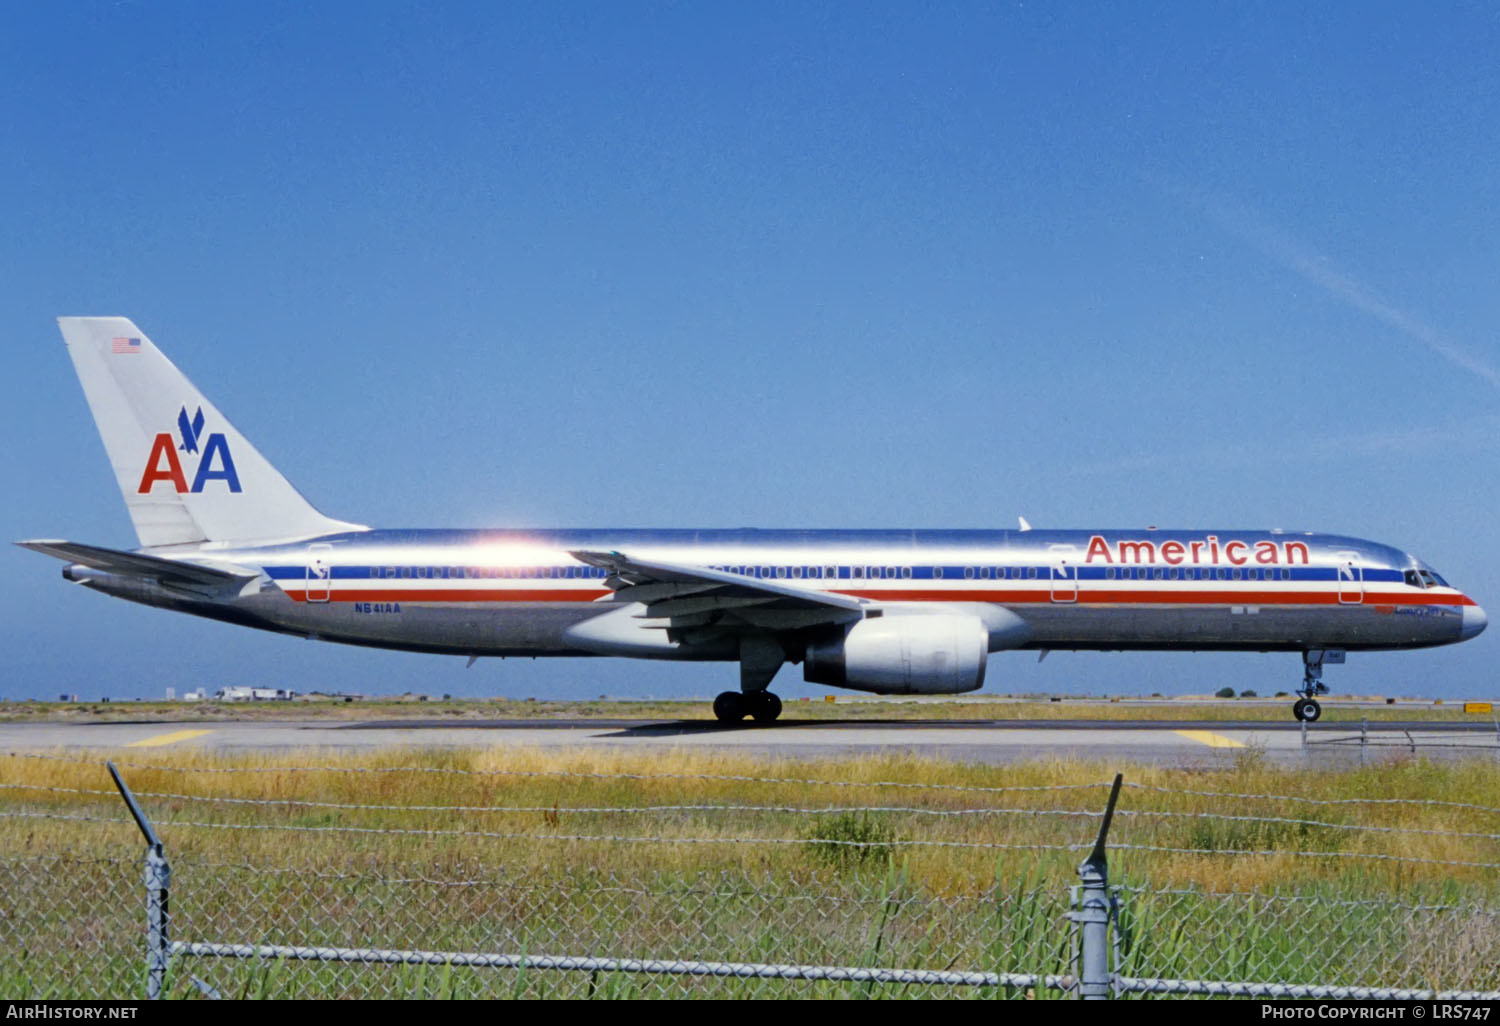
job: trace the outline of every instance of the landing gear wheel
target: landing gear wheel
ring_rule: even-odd
[[[745,717],[746,709],[745,696],[738,692],[727,691],[718,695],[714,701],[713,706],[714,715],[721,723],[730,724],[739,722]]]
[[[1318,720],[1321,714],[1320,704],[1316,700],[1309,698],[1298,699],[1293,707],[1294,715],[1299,721],[1314,722]]]
[[[744,696],[744,703],[750,716],[758,723],[770,723],[775,721],[779,716],[782,710],[782,703],[778,696],[768,691],[750,693]]]

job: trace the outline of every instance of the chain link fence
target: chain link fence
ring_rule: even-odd
[[[125,806],[105,790],[17,785],[69,804],[32,804],[0,811],[13,843],[0,859],[0,993],[19,998],[286,998],[1127,996],[1161,994],[1359,997],[1457,995],[1500,999],[1500,907],[1489,884],[1432,898],[1358,900],[1314,877],[1333,856],[1491,880],[1500,866],[1500,835],[1471,826],[1500,810],[1471,803],[1408,803],[1401,799],[1325,800],[1140,786],[1124,793],[1208,798],[1220,812],[1121,808],[1113,826],[1128,839],[1106,849],[1109,821],[1100,787],[954,788],[888,805],[814,806],[823,827],[834,813],[857,826],[884,812],[919,824],[902,840],[876,832],[737,835],[703,826],[719,809],[784,817],[810,811],[781,805],[504,806],[432,806],[428,812],[540,814],[553,831],[486,830],[477,822],[420,828],[349,824],[343,813],[395,808],[378,802],[248,798],[206,793],[180,781],[174,790],[143,792],[172,842],[164,845],[136,805],[147,857],[132,857]],[[1129,883],[1129,866],[1147,858],[1263,859],[1267,854],[1308,863],[1310,884],[1294,893]],[[736,868],[704,871],[689,857],[643,870],[622,870],[615,854],[625,847],[711,845],[751,850]],[[936,846],[993,860],[988,874],[912,873],[901,854]],[[1451,817],[1434,825],[1339,822],[1341,808],[1382,802],[1396,809]],[[653,817],[654,831],[564,833],[566,816],[625,814]],[[788,845],[817,852],[824,870],[772,868],[765,853]],[[997,820],[1024,818],[1045,832],[1028,841],[995,841]],[[353,853],[367,834],[394,841],[399,865]],[[522,855],[545,843],[571,845],[567,863]],[[256,841],[242,858],[221,857],[230,832]],[[465,839],[493,838],[509,855],[485,859]],[[986,790],[1003,803],[981,808],[956,804]],[[1029,795],[1041,804],[1078,796],[1077,808],[1012,804]],[[1286,816],[1236,811],[1235,805],[1273,804]],[[839,781],[759,780],[779,785],[844,787]],[[1355,835],[1392,845],[1380,851],[1347,846]],[[647,786],[623,774],[595,774],[610,785]],[[208,818],[204,802],[240,818]]]

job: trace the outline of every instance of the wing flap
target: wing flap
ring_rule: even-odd
[[[608,571],[611,576],[605,582],[623,599],[645,601],[650,607],[650,615],[671,615],[672,603],[692,596],[697,601],[680,606],[684,614],[716,607],[743,613],[745,608],[773,604],[784,610],[821,614],[791,618],[799,622],[827,622],[846,619],[862,612],[866,604],[857,598],[794,584],[781,580],[771,581],[702,567],[636,559],[619,552],[574,551],[570,554],[579,561]]]

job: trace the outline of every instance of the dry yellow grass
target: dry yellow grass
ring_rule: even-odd
[[[805,841],[850,830],[836,809],[879,808],[865,816],[913,878],[937,893],[959,891],[996,878],[1070,877],[1097,827],[1112,767],[1063,760],[994,767],[899,756],[853,758],[836,763],[779,761],[694,749],[649,752],[549,748],[216,755],[195,750],[117,753],[117,760],[175,857],[439,875],[445,869],[487,863],[534,875],[598,869],[629,873],[721,871],[794,874],[828,870],[826,851]],[[1443,891],[1492,896],[1500,886],[1500,813],[1456,805],[1500,806],[1500,766],[1483,762],[1437,764],[1411,760],[1340,772],[1277,769],[1248,749],[1232,770],[1209,774],[1149,767],[1126,767],[1112,863],[1115,878],[1225,890],[1321,888],[1376,897]],[[0,756],[0,811],[30,815],[0,817],[0,851],[114,857],[140,848],[98,755]],[[108,823],[35,818],[37,814],[100,817]]]

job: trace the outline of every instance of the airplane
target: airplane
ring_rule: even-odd
[[[595,656],[739,662],[739,689],[718,694],[712,709],[722,723],[775,721],[783,703],[768,687],[784,663],[800,663],[807,682],[882,694],[952,694],[982,688],[990,653],[1015,650],[1223,650],[1300,652],[1305,670],[1292,713],[1303,722],[1319,719],[1323,666],[1344,662],[1346,652],[1422,648],[1472,639],[1488,624],[1483,609],[1416,556],[1383,544],[1337,535],[1258,530],[1034,530],[1022,519],[1020,530],[387,530],[327,517],[314,508],[127,318],[65,316],[58,321],[141,545],[131,552],[53,539],[15,543],[65,561],[64,578],[107,595],[254,628],[349,644],[468,657]]]

